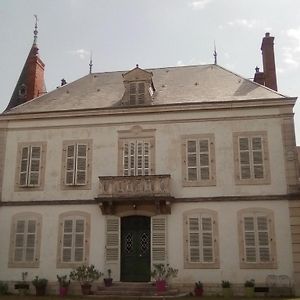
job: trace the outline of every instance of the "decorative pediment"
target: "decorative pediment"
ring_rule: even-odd
[[[127,72],[122,75],[124,79],[124,85],[125,89],[124,94],[122,98],[121,105],[128,106],[151,105],[153,96],[155,91],[152,79],[153,74],[152,73],[139,68],[138,65],[134,69]]]

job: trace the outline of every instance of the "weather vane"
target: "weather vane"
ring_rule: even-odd
[[[92,68],[93,64],[92,59],[92,51],[90,51],[90,58],[89,67],[89,71],[90,75],[92,72]]]
[[[36,14],[34,15],[35,19],[35,23],[34,38],[34,44],[38,43],[37,42],[38,32],[37,27],[38,29],[38,18]]]
[[[213,54],[214,58],[214,63],[216,66],[217,62],[217,57],[216,44],[214,40],[214,50]]]

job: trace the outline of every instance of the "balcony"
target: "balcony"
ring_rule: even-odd
[[[144,197],[170,197],[170,175],[149,175],[147,176],[99,176],[100,185],[99,196],[97,197],[123,197],[127,198]]]

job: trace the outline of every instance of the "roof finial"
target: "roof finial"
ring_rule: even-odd
[[[136,68],[139,68],[139,64],[136,64]]]
[[[90,57],[89,68],[89,72],[91,75],[92,71],[92,65],[93,67],[92,58],[92,51],[90,51]]]
[[[35,26],[34,35],[34,39],[33,44],[35,45],[37,44],[38,30],[37,31],[38,25],[37,27],[38,19],[36,14],[34,15],[35,19]]]
[[[216,44],[214,40],[214,50],[213,54],[214,58],[214,63],[216,66],[217,62],[217,57]]]

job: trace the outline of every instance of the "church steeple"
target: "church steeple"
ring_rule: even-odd
[[[44,69],[45,65],[39,56],[37,43],[38,31],[37,17],[35,14],[35,21],[34,38],[33,43],[17,83],[9,103],[6,109],[6,111],[12,108],[44,94],[46,93],[44,78]]]

